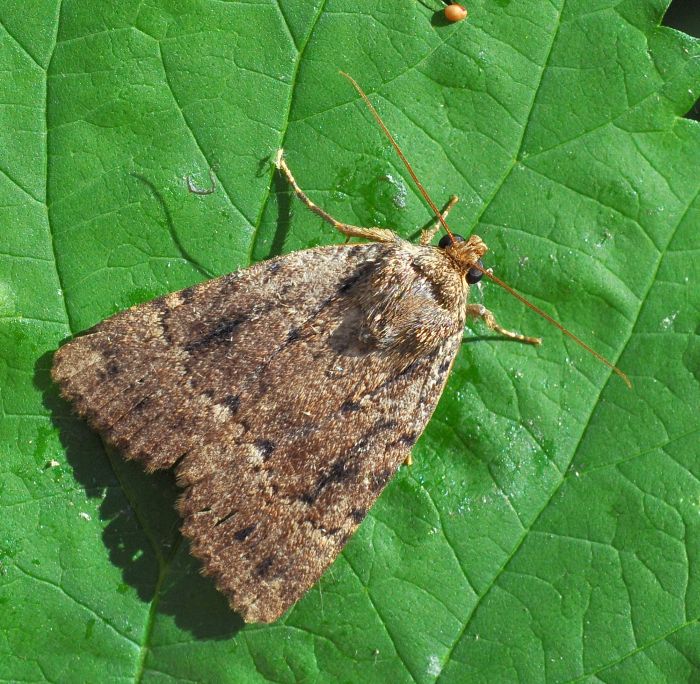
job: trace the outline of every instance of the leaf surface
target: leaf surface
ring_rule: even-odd
[[[330,0],[228,3],[125,0],[119,3],[35,2],[30,9],[11,0],[0,3],[3,125],[0,129],[0,360],[0,606],[0,681],[396,682],[686,681],[700,670],[699,315],[700,129],[684,118],[700,87],[699,42],[660,25],[665,1],[571,0],[471,3],[468,21],[447,26],[430,2]],[[492,284],[475,293],[505,325],[546,339],[539,350],[492,339],[475,323],[432,422],[414,450],[415,464],[400,471],[338,561],[304,599],[274,626],[243,626],[189,557],[172,507],[178,492],[168,473],[149,477],[108,451],[59,398],[48,377],[52,353],[62,341],[121,309],[276,254],[340,240],[333,230],[301,207],[272,172],[268,158],[281,146],[302,187],[331,214],[352,224],[388,226],[411,238],[431,217],[398,160],[346,81],[337,73],[349,71],[367,91],[439,205],[455,192],[461,199],[449,220],[457,233],[479,233],[490,247],[486,266],[626,370],[635,386],[630,391],[603,366]],[[211,195],[188,192],[188,178]]]

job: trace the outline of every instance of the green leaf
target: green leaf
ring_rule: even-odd
[[[688,681],[700,671],[700,486],[699,189],[700,129],[684,118],[700,87],[699,42],[659,25],[668,0],[474,0],[468,21],[449,26],[439,18],[440,2],[330,0],[267,2],[142,1],[30,3],[6,0],[0,4],[1,111],[0,230],[0,506],[0,681],[400,682]],[[489,339],[466,343],[435,415],[414,453],[415,465],[401,470],[332,569],[285,618],[272,626],[243,626],[188,555],[172,505],[178,493],[170,475],[147,476],[108,451],[58,397],[47,373],[58,343],[125,307],[273,255],[340,240],[338,235],[305,210],[273,175],[268,158],[281,145],[300,183],[318,204],[348,223],[393,227],[408,238],[431,220],[429,210],[339,69],[350,72],[366,89],[438,204],[459,194],[450,222],[459,233],[478,232],[490,247],[487,266],[626,371],[634,384],[631,391],[605,367],[493,284],[473,293],[508,327],[546,338],[540,349]],[[186,177],[213,194],[189,193]]]

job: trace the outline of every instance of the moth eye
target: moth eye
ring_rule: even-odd
[[[444,249],[453,244],[453,238],[455,242],[464,242],[464,239],[461,235],[453,234],[453,236],[445,235],[441,238],[438,244],[438,248]]]
[[[456,3],[452,3],[447,6],[444,11],[445,18],[451,22],[458,22],[463,20],[467,18],[468,13],[466,8]]]
[[[467,284],[472,285],[478,283],[482,279],[483,275],[482,271],[476,268],[470,268],[466,276]],[[479,259],[477,263],[483,270],[483,262]]]

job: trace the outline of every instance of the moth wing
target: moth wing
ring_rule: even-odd
[[[296,396],[296,405],[306,408],[276,425],[288,423],[286,436],[272,428],[246,435],[247,443],[239,443],[222,452],[218,443],[211,445],[212,454],[185,458],[176,471],[186,490],[178,506],[184,518],[183,532],[191,541],[192,553],[203,560],[205,573],[213,576],[219,589],[228,597],[233,608],[249,622],[270,622],[276,620],[314,584],[339,553],[391,477],[408,456],[411,448],[422,432],[438,400],[460,340],[454,337],[430,355],[417,360],[401,373],[386,373],[381,364],[365,358],[363,370],[369,383],[344,399],[340,393],[326,404],[325,416],[314,412],[313,397],[320,374],[310,372],[298,378],[309,391]],[[289,386],[278,385],[257,402],[246,404],[265,415],[268,408],[290,400]],[[282,366],[296,364],[291,351],[275,360]],[[330,362],[323,370],[332,373]]]
[[[247,621],[274,621],[314,584],[334,559],[423,430],[437,402],[461,339],[461,323],[425,352],[406,362],[405,354],[395,357],[366,336],[366,302],[372,299],[375,276],[382,267],[389,245],[372,244],[323,248],[297,252],[150,302],[116,315],[58,350],[52,372],[63,394],[106,440],[150,470],[173,466],[185,491],[179,505],[193,553],[204,561],[204,570]]]
[[[293,333],[296,320],[307,320],[319,305],[343,287],[342,280],[355,277],[372,245],[358,245],[350,247],[338,246],[302,251],[258,264],[251,267],[139,305],[112,316],[61,347],[54,356],[52,375],[62,394],[101,436],[130,459],[141,461],[149,471],[173,466],[179,459],[201,447],[204,435],[215,434],[225,441],[235,440],[240,425],[231,421],[240,404],[240,390],[250,378],[256,378]]]

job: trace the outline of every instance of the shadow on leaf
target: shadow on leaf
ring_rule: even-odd
[[[278,256],[283,253],[285,241],[290,228],[291,216],[291,203],[292,193],[283,176],[277,169],[273,175],[274,190],[277,200],[278,212],[277,225],[267,258]]]
[[[179,532],[179,520],[174,507],[179,492],[171,472],[146,473],[135,463],[125,461],[102,441],[84,422],[72,414],[70,406],[60,396],[49,375],[54,352],[47,352],[35,364],[34,384],[43,393],[43,404],[50,412],[74,475],[89,497],[102,499],[100,519],[107,522],[102,535],[112,563],[121,569],[124,583],[134,588],[143,603],[154,604],[158,612],[173,616],[178,627],[191,633],[196,639],[205,640],[227,639],[234,636],[244,624],[241,618],[232,612],[226,601],[210,580],[200,575],[200,563],[188,554],[188,545]]]

